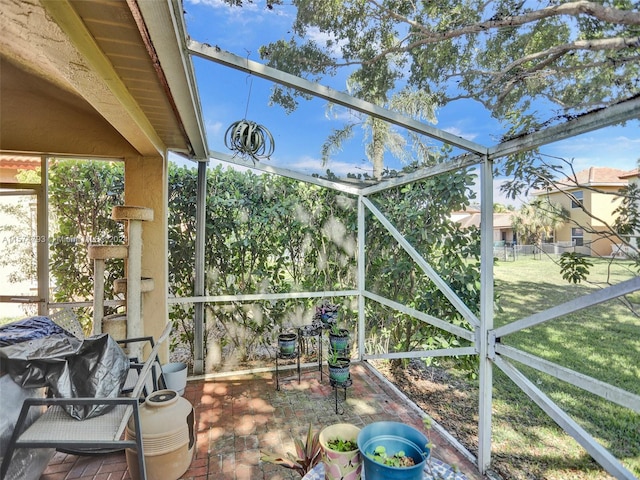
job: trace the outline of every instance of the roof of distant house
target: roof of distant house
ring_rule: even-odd
[[[481,215],[480,210],[472,209],[455,212],[451,213],[451,219],[460,224],[463,228],[467,228],[471,226],[479,227],[481,222]],[[516,212],[511,211],[507,212],[493,212],[493,229],[500,229],[511,228],[512,224],[512,217]]]
[[[635,169],[626,173],[619,178],[625,179],[637,177],[640,177],[640,169]]]
[[[623,186],[629,184],[627,179],[632,172],[608,167],[592,167],[578,172],[573,176],[569,176],[555,183],[557,190],[569,190],[584,187]],[[531,193],[534,195],[540,195],[548,192],[546,190],[538,190]]]
[[[513,211],[507,212],[493,213],[493,225],[494,229],[499,228],[511,228],[513,221],[513,216],[517,213]]]
[[[480,210],[478,209],[471,208],[466,210],[460,211],[452,212],[451,217],[452,220],[460,224],[463,228],[467,228],[473,226],[479,227],[480,223]]]
[[[0,155],[0,168],[32,170],[40,166],[41,164],[41,157],[37,156],[5,155]]]

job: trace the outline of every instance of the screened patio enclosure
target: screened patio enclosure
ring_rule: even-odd
[[[155,315],[145,323],[145,330],[153,334],[167,318],[168,303],[195,303],[194,329],[196,338],[195,371],[201,374],[204,366],[204,304],[214,302],[269,300],[293,297],[276,295],[206,296],[204,256],[204,203],[207,162],[213,159],[338,190],[358,198],[358,282],[355,290],[299,293],[300,298],[352,296],[358,298],[358,350],[361,360],[380,358],[408,358],[457,355],[477,355],[479,359],[480,395],[478,452],[466,452],[484,473],[491,467],[491,443],[493,367],[499,368],[588,452],[604,469],[617,478],[635,478],[628,469],[516,368],[521,362],[640,414],[640,396],[502,344],[501,338],[640,289],[640,277],[494,329],[493,253],[492,222],[494,164],[498,159],[637,118],[640,111],[640,99],[637,95],[600,110],[585,113],[545,129],[494,145],[485,146],[377,105],[248,59],[239,51],[233,53],[204,38],[202,42],[189,35],[183,21],[184,4],[177,0],[152,3],[44,1],[29,6],[14,4],[2,14],[12,28],[2,44],[2,150],[17,153],[115,158],[126,161],[127,202],[144,204],[153,186],[161,192],[152,202],[159,220],[153,233],[143,238],[144,248],[165,257],[154,268],[161,286],[144,307]],[[343,177],[335,180],[316,176],[275,161],[255,161],[210,148],[204,132],[203,110],[193,67],[195,61],[246,74],[271,84],[285,86],[330,103],[381,121],[452,149],[434,165],[377,180]],[[481,301],[478,315],[459,298],[376,207],[368,196],[447,172],[474,167],[480,170],[481,238]],[[473,331],[463,329],[370,291],[365,281],[365,216],[373,215],[473,327]],[[166,299],[166,235],[166,163],[169,151],[198,161],[198,227],[196,248],[194,297]],[[375,302],[460,337],[472,345],[464,348],[374,355],[365,354],[365,304]],[[117,40],[124,29],[139,48],[136,59],[125,56]],[[55,42],[38,32],[38,25],[52,29],[68,50],[57,48]],[[140,88],[128,62],[144,71],[149,84]],[[243,88],[238,120],[245,110],[248,88]],[[58,102],[59,117],[49,114],[51,102]],[[56,306],[42,293],[44,310]],[[28,8],[31,22],[22,22],[23,8]],[[83,116],[94,122],[89,132]],[[28,109],[22,108],[24,98],[30,101]],[[161,116],[154,110],[161,104]],[[77,75],[69,74],[71,66]]]
[[[602,111],[587,114],[575,120],[513,140],[489,147],[485,147],[353,97],[191,39],[188,43],[189,52],[195,56],[272,81],[438,140],[464,152],[434,166],[419,169],[412,173],[359,186],[345,179],[338,181],[306,176],[298,172],[221,152],[211,151],[210,156],[215,159],[320,185],[358,196],[358,284],[355,291],[333,291],[291,295],[206,296],[204,290],[204,239],[201,233],[197,268],[196,293],[202,295],[178,301],[196,304],[196,369],[203,370],[203,336],[204,302],[275,300],[285,298],[357,296],[359,305],[358,344],[359,359],[421,358],[460,355],[479,355],[480,401],[479,447],[476,458],[471,452],[465,452],[483,473],[491,466],[491,451],[492,367],[498,367],[556,422],[572,436],[610,473],[618,478],[635,478],[634,474],[628,470],[546,395],[517,368],[517,363],[522,363],[640,413],[640,396],[519,350],[502,344],[501,340],[509,335],[562,316],[640,290],[640,276],[587,296],[519,320],[497,329],[493,325],[494,294],[493,289],[493,162],[507,155],[512,155],[625,120],[636,118],[640,107],[640,98],[634,98]],[[480,174],[481,236],[481,290],[480,315],[476,316],[456,295],[368,197],[383,190],[394,188],[432,176],[478,165]],[[368,290],[365,280],[365,212],[369,212],[380,222],[423,272],[434,282],[456,309],[474,328],[470,331],[453,325],[445,319],[436,318]],[[472,343],[470,347],[377,354],[365,354],[365,302],[375,302],[434,326]],[[201,184],[199,203],[201,215],[205,185]],[[207,178],[202,172],[198,179]]]

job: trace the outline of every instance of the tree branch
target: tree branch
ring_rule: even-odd
[[[394,47],[386,49],[371,59],[361,63],[374,63],[381,58],[393,53],[406,52],[418,47],[468,35],[476,34],[507,27],[512,28],[521,26],[548,18],[560,16],[574,16],[587,15],[602,21],[620,25],[640,25],[640,12],[611,8],[593,2],[583,1],[574,2],[557,5],[515,16],[493,17],[487,20],[441,32],[437,31],[430,27],[384,7],[376,0],[369,0],[369,3],[384,11],[386,15],[400,22],[405,23],[421,33],[419,39],[403,46],[401,43]],[[566,45],[573,47],[566,51],[585,49],[594,50],[632,48],[640,45],[640,37],[621,38],[577,41]],[[587,48],[590,43],[593,47]]]

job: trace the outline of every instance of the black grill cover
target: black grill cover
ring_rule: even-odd
[[[48,387],[55,398],[100,397],[114,398],[118,397],[126,379],[129,368],[129,359],[114,339],[107,334],[97,335],[83,340],[79,340],[46,317],[32,317],[0,327],[0,370],[9,374],[15,383],[24,388],[33,388]],[[78,420],[94,417],[106,412],[110,407],[99,405],[65,406],[67,413]]]

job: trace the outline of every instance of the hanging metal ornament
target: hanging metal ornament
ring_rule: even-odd
[[[275,143],[273,137],[267,128],[254,122],[243,119],[230,125],[225,134],[224,142],[226,147],[231,150],[250,157],[255,161],[262,159],[268,159],[273,154],[275,147]]]

